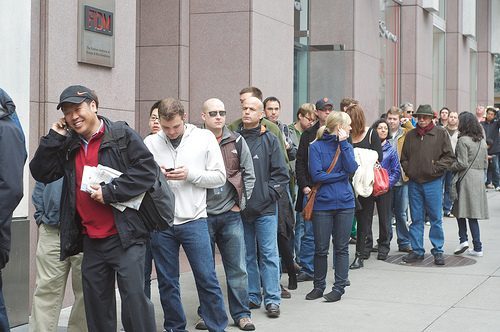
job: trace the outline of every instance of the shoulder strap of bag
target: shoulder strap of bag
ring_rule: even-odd
[[[339,144],[337,148],[336,152],[332,161],[329,167],[326,172],[326,173],[330,173],[332,171],[336,164],[338,160],[340,153],[340,141]],[[318,183],[313,186],[314,191],[315,190],[319,190],[318,189],[321,185],[321,183]]]
[[[336,164],[338,160],[340,153],[340,142],[337,148],[336,152],[332,161],[332,162],[327,170],[327,173],[330,173],[332,171]]]
[[[478,148],[474,158],[464,173],[459,179],[457,182],[461,182],[461,181],[465,176],[469,170],[472,166],[472,165],[475,161],[478,155],[479,151],[481,147],[481,141],[479,141],[478,144]]]
[[[113,123],[113,127],[111,131],[111,135],[113,139],[118,145],[120,152],[122,162],[125,168],[129,168],[128,167],[130,163],[129,161],[128,150],[128,142],[125,133],[125,126],[129,125],[124,121],[117,121]]]

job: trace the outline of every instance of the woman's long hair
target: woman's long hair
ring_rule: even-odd
[[[469,112],[461,112],[458,117],[459,121],[458,129],[459,133],[459,137],[466,136],[471,137],[474,142],[480,142],[484,137],[483,130],[481,125],[477,119],[475,115]]]
[[[351,125],[351,119],[348,114],[343,112],[337,111],[332,111],[328,116],[324,125],[319,128],[317,132],[316,139],[321,139],[326,129],[328,133],[332,134],[337,127],[343,127]]]
[[[352,127],[351,134],[354,138],[358,137],[365,132],[366,120],[363,109],[362,108],[359,104],[353,104],[346,109],[346,112],[350,117],[352,121],[351,126]]]

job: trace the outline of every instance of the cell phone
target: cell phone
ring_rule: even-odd
[[[167,171],[167,173],[172,171],[176,168],[165,168],[166,169],[164,169],[166,173]]]

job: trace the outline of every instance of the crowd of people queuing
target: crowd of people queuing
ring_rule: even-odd
[[[95,91],[78,84],[64,89],[57,107],[63,114],[42,138],[30,165],[31,174],[37,182],[32,196],[39,233],[36,259],[37,273],[30,325],[32,331],[55,331],[70,270],[75,301],[68,322],[70,331],[117,331],[115,282],[121,297],[121,320],[125,331],[156,331],[156,326],[151,294],[151,274],[154,261],[164,319],[163,331],[186,331],[187,324],[180,291],[180,246],[184,250],[193,272],[199,299],[197,330],[224,331],[228,324],[223,295],[215,269],[216,246],[220,253],[226,278],[229,315],[235,325],[245,331],[256,330],[250,311],[263,307],[268,317],[279,318],[282,298],[290,298],[300,282],[314,281],[306,300],[340,301],[349,285],[349,270],[360,269],[374,251],[378,260],[387,260],[393,237],[397,237],[397,251],[404,253],[403,262],[413,265],[424,259],[424,230],[427,223],[435,265],[445,265],[442,219],[456,217],[459,241],[454,254],[483,255],[478,219],[488,219],[487,189],[500,190],[499,159],[500,149],[498,111],[493,107],[478,107],[475,114],[442,108],[438,115],[429,104],[415,107],[410,103],[392,107],[372,124],[368,123],[363,105],[351,98],[343,98],[337,111],[329,97],[301,105],[296,114],[296,121],[288,126],[281,121],[281,101],[273,95],[265,98],[257,87],[247,87],[240,91],[241,118],[227,124],[225,104],[217,98],[207,99],[200,108],[201,128],[187,122],[187,112],[179,99],[167,98],[153,104],[149,114],[149,134],[144,140],[123,122],[113,122],[98,113],[99,101]],[[162,231],[149,231],[137,211],[130,208],[120,211],[109,204],[130,200],[152,187],[158,165],[175,195],[175,215],[172,226]],[[102,164],[123,173],[108,183],[95,184],[87,191],[81,190],[84,167]],[[388,172],[388,190],[383,194],[373,193],[374,167],[382,167]],[[334,283],[326,294],[330,240],[333,245]],[[8,326],[0,284],[0,326]],[[303,210],[310,198],[314,204],[311,220],[304,220]],[[374,241],[372,227],[375,205],[378,217],[378,238]],[[1,269],[8,262],[8,251],[0,249]],[[355,244],[355,257],[349,260],[349,243]],[[289,277],[286,287],[281,283],[283,272]],[[2,112],[10,116],[7,105],[2,100]],[[125,153],[117,143],[118,139],[126,142]],[[468,242],[467,223],[472,237],[472,247]],[[25,155],[19,155],[19,163],[24,163]],[[199,112],[193,107],[191,119]],[[3,142],[0,155],[5,156]],[[9,128],[17,128],[13,120]]]

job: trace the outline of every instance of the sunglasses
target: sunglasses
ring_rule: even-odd
[[[222,116],[220,117],[226,116],[226,111],[210,111],[206,113],[211,117],[216,117],[218,115]]]

